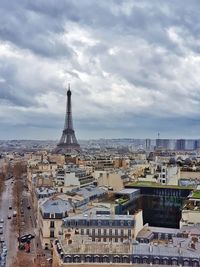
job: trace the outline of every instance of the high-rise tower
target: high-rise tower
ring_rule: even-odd
[[[77,151],[78,152],[81,150],[76,138],[74,128],[73,130],[72,113],[71,96],[72,94],[69,85],[67,93],[67,102],[66,111],[64,128],[62,134],[61,138],[55,150],[56,153],[59,153],[64,154],[73,152]]]

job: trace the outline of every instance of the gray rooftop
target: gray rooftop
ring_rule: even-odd
[[[58,198],[56,199],[49,199],[42,204],[41,205],[41,209],[42,213],[59,213],[63,213],[68,212],[73,209],[69,202]]]
[[[195,258],[199,258],[200,250],[200,246],[197,242],[196,249],[192,249],[189,245],[190,245],[191,239],[187,238],[173,238],[173,243],[171,244],[162,243],[164,244],[153,243],[155,244],[153,245],[142,243],[140,243],[136,245],[133,245],[133,254],[146,255],[158,256],[167,257],[178,257],[182,256],[190,258],[190,257]],[[181,247],[180,249],[180,245],[181,243]]]
[[[106,193],[107,190],[105,188],[101,188],[93,186],[87,186],[89,187],[81,188],[76,192],[78,195],[82,195],[85,198],[96,196],[97,197],[105,193]]]
[[[69,219],[68,217],[63,219],[63,221],[65,221],[73,219],[90,219],[95,220],[93,219],[113,220],[123,220],[130,221],[134,220],[134,217],[131,215],[120,215],[112,214],[109,208],[103,208],[105,207],[99,208],[100,207],[96,208],[97,207],[83,211],[83,213],[72,216]]]
[[[121,190],[115,193],[119,194],[123,194],[122,195],[126,194],[130,195],[131,194],[140,192],[140,189],[130,189],[132,188],[128,189],[130,188],[126,188]]]
[[[46,196],[44,195],[48,196],[53,194],[56,193],[56,190],[52,188],[40,187],[38,188],[36,188],[35,191],[36,195],[40,196],[41,195]]]

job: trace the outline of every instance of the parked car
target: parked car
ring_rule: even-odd
[[[11,215],[9,215],[8,214],[7,219],[11,219]]]
[[[3,229],[0,229],[0,234],[3,234]]]
[[[12,210],[12,206],[9,206],[9,209]]]
[[[4,220],[2,219],[0,219],[0,223],[4,223]]]
[[[20,237],[18,237],[18,241],[19,241],[23,243],[27,242],[34,238],[35,236],[31,234],[26,234],[28,235],[24,235]]]
[[[13,217],[16,217],[17,213],[16,211],[13,211]]]

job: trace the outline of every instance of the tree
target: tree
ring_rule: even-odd
[[[0,174],[0,197],[4,189],[5,183],[5,175],[2,171]]]
[[[21,237],[21,225],[22,221],[21,214],[21,205],[23,189],[23,184],[22,175],[24,171],[23,166],[21,162],[17,162],[13,167],[13,175],[15,179],[14,178],[13,195],[13,205],[15,208],[17,213],[15,218],[13,221],[14,230],[17,231],[19,237],[20,235]],[[20,246],[20,241],[19,244]]]
[[[35,259],[31,256],[25,252],[23,251],[24,252],[19,251],[16,256],[12,263],[12,266],[19,267],[50,267],[51,265],[42,257],[40,257],[40,256]]]

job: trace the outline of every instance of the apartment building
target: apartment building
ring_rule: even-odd
[[[54,239],[58,237],[61,232],[62,219],[68,216],[69,216],[70,211],[73,212],[73,208],[68,201],[63,200],[59,198],[51,198],[53,199],[48,199],[43,202],[40,206],[38,216],[39,238],[40,238],[43,249],[51,249]]]
[[[69,191],[70,188],[82,187],[87,186],[93,184],[95,179],[94,178],[91,174],[86,172],[85,170],[81,169],[77,166],[72,164],[68,165],[66,165],[66,166],[62,168],[58,168],[56,172],[55,183],[55,187],[57,188],[58,192],[65,192]]]
[[[93,242],[122,242],[127,241],[135,237],[139,230],[141,230],[143,226],[142,216],[142,212],[140,212],[136,215],[116,215],[111,213],[110,209],[96,207],[96,208],[89,209],[81,214],[76,215],[63,219],[62,230],[63,235],[63,239],[69,235],[77,234],[84,236],[86,235],[90,237]]]

